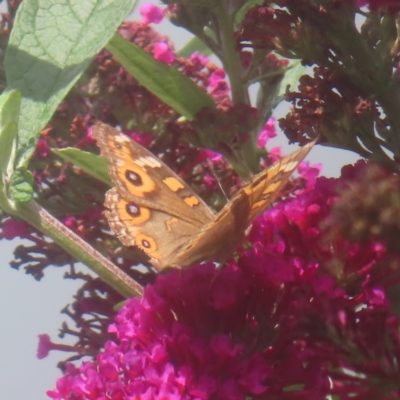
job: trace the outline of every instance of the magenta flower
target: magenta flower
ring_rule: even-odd
[[[207,173],[207,174],[204,175],[203,181],[206,186],[210,189],[215,189],[218,187],[218,183],[215,177],[215,176],[212,175]]]
[[[143,132],[143,133],[132,132],[129,134],[128,132],[124,132],[129,136],[138,143],[145,147],[149,147],[150,145],[153,141],[153,135],[150,133]]]
[[[46,334],[42,334],[40,335],[39,336],[39,343],[37,353],[37,358],[40,359],[46,358],[52,348],[50,336]]]
[[[190,56],[189,61],[190,63],[194,64],[195,67],[200,69],[206,66],[206,65],[209,61],[208,57],[205,56],[197,52],[195,52]]]
[[[282,159],[283,158],[282,151],[281,147],[275,147],[271,149],[268,149],[268,157],[270,161],[272,164]]]
[[[383,243],[351,243],[338,236],[325,243],[321,226],[337,196],[335,187],[357,177],[357,173],[363,173],[361,166],[354,168],[355,172],[340,179],[314,178],[318,169],[304,165],[302,169],[302,179],[310,179],[311,183],[297,191],[297,197],[290,197],[269,210],[254,223],[248,239],[253,245],[246,250],[240,250],[236,261],[227,261],[221,270],[210,263],[158,276],[156,283],[147,287],[143,299],[129,299],[108,330],[117,339],[108,342],[95,361],[83,363],[79,368],[69,367],[55,389],[47,394],[54,399],[82,400],[103,399],[248,399],[274,398],[285,399],[322,399],[329,395],[343,398],[352,392],[355,398],[380,398],[386,387],[397,387],[400,375],[398,368],[400,351],[399,318],[391,313],[391,306],[386,290],[390,285],[390,280],[382,280],[384,270],[374,271],[374,267],[386,253]],[[336,268],[341,263],[340,278],[351,277],[351,286],[339,285]]]
[[[150,3],[145,3],[140,9],[140,14],[143,16],[142,23],[146,25],[153,23],[157,24],[161,22],[164,17],[164,13],[162,9]]]
[[[86,131],[86,136],[80,141],[74,147],[81,148],[89,144],[95,143],[96,142],[92,135],[92,127],[89,127]]]
[[[276,120],[274,117],[270,117],[264,127],[259,136],[257,144],[259,148],[265,148],[266,145],[269,139],[273,138],[277,136],[275,124]]]
[[[50,148],[48,144],[48,140],[49,140],[47,136],[43,136],[39,138],[37,146],[35,151],[35,155],[40,158],[44,158],[47,157],[50,151]]]
[[[170,65],[174,62],[175,58],[175,54],[170,50],[168,44],[167,44],[163,42],[160,42],[154,45],[154,58],[158,61],[159,61],[168,65]]]
[[[210,159],[213,163],[217,163],[223,160],[223,156],[220,154],[214,151],[206,149],[202,149],[201,151],[200,149],[199,160]]]
[[[225,81],[226,75],[224,69],[218,68],[211,74],[208,82],[210,91],[210,94],[217,97],[226,95],[230,92],[230,88],[226,80]]]
[[[317,179],[322,169],[322,164],[313,164],[311,167],[309,163],[304,161],[299,165],[298,170],[298,172],[304,179],[306,183],[306,189],[310,189],[314,187]]]
[[[63,219],[63,221],[62,221],[68,228],[73,229],[76,225],[76,219],[75,217],[70,215],[66,215]]]
[[[8,218],[10,219],[5,220],[2,226],[1,236],[8,240],[11,240],[17,237],[25,238],[29,237],[29,226],[26,222],[12,218]]]
[[[50,338],[49,335],[45,334],[40,334],[39,337],[39,343],[37,351],[37,358],[40,359],[47,357],[47,356],[51,350],[58,350],[70,352],[76,352],[80,350],[75,346],[71,346],[62,344],[53,343]]]

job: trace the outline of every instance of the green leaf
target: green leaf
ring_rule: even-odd
[[[12,174],[14,165],[15,149],[15,140],[17,133],[17,125],[13,122],[9,122],[1,129],[0,134],[0,174]]]
[[[296,87],[300,78],[305,73],[306,67],[301,64],[300,59],[291,63],[288,68],[281,83],[279,92],[277,97],[283,98],[286,92],[287,86],[289,86],[290,90],[294,90]]]
[[[33,182],[33,176],[31,172],[23,168],[15,170],[11,176],[10,181],[9,188],[9,192],[11,199],[17,203],[25,203],[30,201],[33,197],[33,190],[32,186]]]
[[[91,0],[71,1],[49,0],[25,0],[19,7],[11,34],[5,58],[5,67],[8,86],[7,90],[18,89],[22,92],[21,116],[19,121],[17,166],[26,165],[35,148],[39,132],[43,129],[62,100],[90,63],[93,57],[103,48],[122,21],[133,7],[135,0]]]
[[[17,127],[21,101],[21,92],[15,90],[2,94],[0,97],[0,173],[3,174],[8,173],[10,176],[13,171],[15,158],[16,144],[15,140],[17,132]]]
[[[0,97],[0,126],[1,128],[11,122],[15,123],[17,126],[20,111],[21,101],[21,96],[22,98],[21,92],[17,90],[13,90],[2,94]]]
[[[53,149],[52,152],[66,161],[73,163],[76,166],[80,168],[88,174],[97,179],[105,183],[110,186],[112,185],[109,175],[108,170],[108,163],[107,159],[89,152],[84,151],[74,148],[66,148],[64,149]]]
[[[209,47],[201,40],[197,37],[194,37],[186,43],[177,53],[177,56],[180,57],[189,58],[193,53],[198,52],[204,55],[209,55],[213,54]]]
[[[145,87],[172,108],[190,120],[194,118],[195,114],[205,107],[216,108],[213,99],[204,91],[197,86],[192,80],[185,76],[175,69],[155,60],[152,55],[147,53],[139,47],[115,34],[106,47],[113,55],[127,70],[132,75]]]

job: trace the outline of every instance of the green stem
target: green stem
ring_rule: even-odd
[[[104,281],[121,294],[126,297],[143,296],[143,287],[126,274],[77,235],[60,222],[34,201],[23,204],[14,205],[4,199],[3,195],[0,195],[0,206],[6,212],[17,216],[25,220],[52,239],[67,252],[86,265],[100,277]]]
[[[221,59],[224,69],[228,75],[231,87],[232,99],[235,104],[250,104],[249,98],[246,85],[243,84],[242,77],[242,69],[241,65],[240,54],[236,49],[236,44],[233,38],[234,32],[233,28],[234,22],[232,18],[229,14],[224,2],[220,0],[216,6],[216,12],[215,14],[218,19],[219,33],[221,44],[222,55]]]
[[[235,105],[241,104],[250,105],[250,100],[248,92],[248,84],[244,82],[242,74],[242,66],[240,56],[240,52],[237,51],[234,39],[234,17],[229,14],[227,7],[224,1],[218,1],[215,5],[215,15],[218,20],[219,35],[221,51],[220,56],[224,69],[228,75],[231,88],[232,100]],[[255,149],[254,140],[252,140],[253,135],[249,132],[250,139],[243,144],[239,150],[235,151],[235,156],[229,159],[235,169],[242,177],[249,177],[249,171],[258,172],[258,158]]]

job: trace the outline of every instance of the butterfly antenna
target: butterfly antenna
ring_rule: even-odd
[[[229,201],[229,199],[225,191],[222,186],[220,181],[215,171],[213,163],[208,159],[207,158],[207,163],[210,170],[210,171],[216,180],[221,191],[227,202]]]

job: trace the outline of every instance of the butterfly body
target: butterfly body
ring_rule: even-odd
[[[159,270],[169,267],[182,268],[201,261],[221,261],[233,252],[238,243],[243,239],[245,230],[254,219],[264,211],[266,207],[272,203],[297,166],[310,150],[313,143],[307,145],[267,170],[255,176],[250,184],[241,189],[216,216],[185,182],[149,151],[117,130],[103,123],[97,123],[93,128],[93,135],[98,142],[102,155],[110,161],[109,172],[115,187],[107,192],[105,204],[107,209],[106,214],[111,229],[125,246],[137,246],[149,256],[152,264]]]

